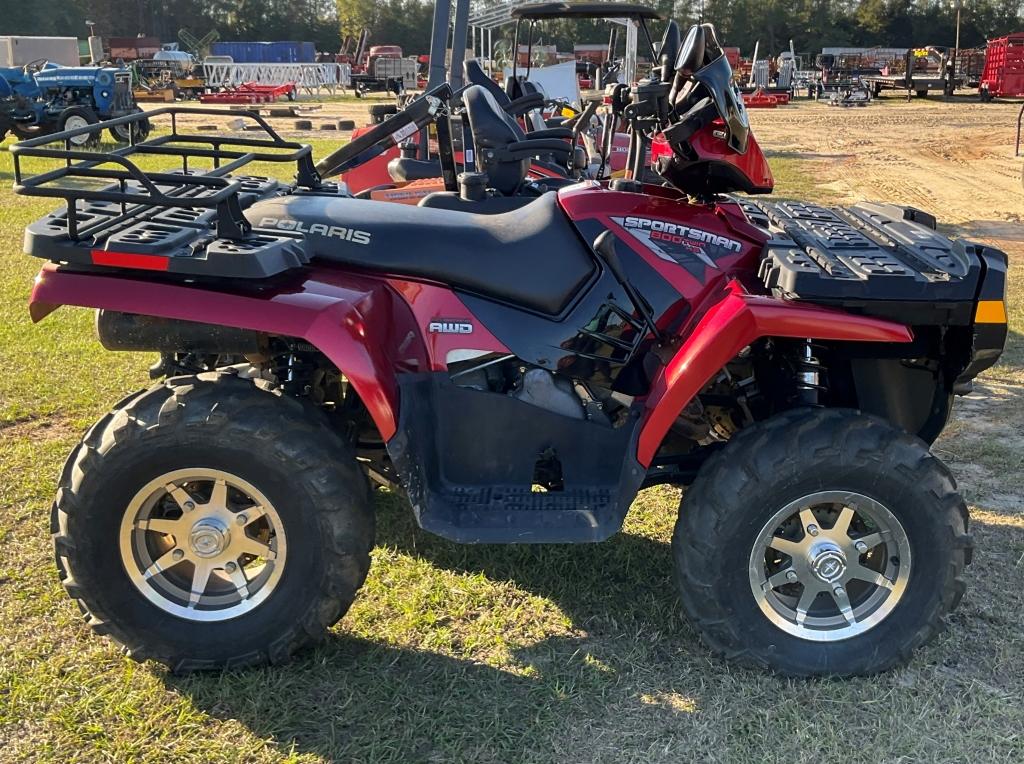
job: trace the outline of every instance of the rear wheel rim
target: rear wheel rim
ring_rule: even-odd
[[[911,571],[911,557],[908,537],[900,522],[886,506],[868,496],[844,491],[821,491],[801,497],[777,511],[759,532],[749,558],[750,589],[762,613],[776,626],[787,633],[809,641],[833,642],[851,638],[874,628],[891,614],[904,596]]]
[[[265,495],[248,482],[226,471],[203,468],[190,468],[167,473],[152,480],[135,494],[123,515],[119,537],[121,560],[131,582],[150,602],[166,612],[188,620],[206,622],[227,620],[249,613],[265,601],[279,585],[286,564],[287,546],[283,525],[276,510]]]

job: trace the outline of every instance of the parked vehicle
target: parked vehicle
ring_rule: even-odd
[[[98,122],[140,112],[132,92],[130,70],[120,67],[62,67],[39,60],[25,66],[0,69],[0,141],[9,130],[21,139],[93,125]],[[136,140],[142,140],[148,133],[148,124],[144,119],[111,125],[110,134],[118,142],[128,142],[131,137],[127,131],[132,129]],[[98,131],[86,131],[76,135],[73,141],[79,147],[95,143],[99,138]]]
[[[1024,33],[1018,33],[989,41],[986,49],[984,66],[980,80],[979,89],[981,101],[989,101],[997,97],[1018,97],[1024,95]]]
[[[76,66],[80,63],[78,39],[74,37],[52,37],[1,35],[0,40],[0,68],[22,67],[34,61],[45,60],[64,66]]]
[[[542,86],[531,80],[533,43],[539,26],[563,19],[607,21],[613,29],[608,52],[609,62],[615,50],[619,24],[626,24],[627,56],[615,65],[615,72],[622,66],[629,77],[637,70],[637,49],[642,50],[648,60],[657,62],[661,56],[648,30],[648,22],[662,19],[656,10],[638,3],[533,3],[516,7],[509,13],[516,21],[515,46],[525,51],[526,70],[515,65],[503,88],[485,71],[479,60],[471,58],[447,73],[447,80],[457,88],[466,83],[482,85],[534,140],[552,139],[559,128],[579,127],[572,136],[567,128],[560,137],[584,149],[582,158],[569,163],[550,156],[534,163],[530,176],[539,179],[577,177],[577,163],[586,169],[591,178],[621,177],[628,160],[629,137],[622,128],[621,93],[629,93],[629,85],[609,84],[605,98],[610,104],[605,114],[591,126],[595,112],[589,108],[593,99],[570,103],[549,99]],[[396,198],[407,203],[417,201],[433,189],[423,182],[440,175],[430,167],[439,167],[440,160],[423,135],[407,135],[377,157],[346,172],[343,179],[354,193],[365,192],[379,198]],[[398,109],[393,103],[370,106],[371,120],[378,124]],[[445,39],[434,42],[440,48],[431,52],[430,60],[444,60]],[[678,49],[678,27],[673,20],[667,26],[662,45],[674,34]],[[368,125],[353,132],[353,140],[359,139],[374,126]],[[462,146],[457,145],[458,162],[463,163]],[[456,51],[465,47],[457,41],[452,45]],[[408,182],[416,183],[415,190],[403,187]],[[461,142],[456,124],[456,144]],[[473,170],[472,161],[463,169]],[[400,188],[385,188],[398,183]]]
[[[70,204],[27,228],[26,251],[46,260],[29,301],[36,322],[65,304],[98,308],[98,337],[108,350],[159,351],[154,387],[128,395],[84,436],[61,475],[51,518],[59,575],[95,630],[121,642],[135,659],[157,659],[180,671],[278,662],[316,639],[346,612],[368,572],[375,533],[369,481],[402,487],[423,529],[466,543],[596,543],[616,533],[640,488],[663,483],[687,486],[672,543],[684,611],[715,653],[791,675],[868,674],[899,664],[933,636],[964,593],[963,570],[972,557],[967,510],[950,473],[927,447],[944,428],[955,398],[1000,357],[1005,341],[1005,255],[983,244],[947,240],[925,212],[878,203],[842,208],[760,200],[774,185],[713,28],[693,27],[666,76],[640,82],[630,93],[631,158],[642,164],[648,144],[663,184],[584,182],[536,197],[487,194],[456,209],[359,201],[325,179],[358,160],[368,147],[348,145],[313,164],[309,147],[283,140],[255,114],[263,139],[169,133],[153,141],[191,167],[212,152],[232,172],[144,174],[122,149],[102,191],[75,183],[96,167],[52,148],[56,170],[29,176],[22,159],[45,156],[43,137],[12,147],[18,193],[66,196]],[[525,179],[531,149],[512,142],[495,150],[484,169],[492,185]],[[246,161],[295,162],[295,184],[241,174]],[[507,121],[496,104],[474,140]],[[499,215],[472,214],[498,197],[514,201]],[[476,85],[465,96],[487,107],[494,98]],[[189,113],[173,106],[155,116]],[[451,91],[427,94],[442,104]]]

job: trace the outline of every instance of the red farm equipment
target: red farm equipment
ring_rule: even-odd
[[[229,89],[216,93],[208,93],[200,95],[199,99],[201,103],[224,104],[251,104],[272,103],[283,97],[294,100],[297,92],[296,83],[289,82],[273,85],[266,85],[255,82],[247,82],[233,89]]]
[[[1024,96],[1024,33],[1017,33],[989,41],[986,54],[984,68],[979,87],[980,94],[983,101],[987,101],[997,97],[1007,97]]]

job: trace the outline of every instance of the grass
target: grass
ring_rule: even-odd
[[[48,538],[48,508],[61,462],[84,428],[124,394],[148,383],[149,356],[105,353],[92,337],[90,312],[65,308],[33,327],[25,303],[39,262],[21,254],[22,228],[53,205],[10,193],[10,157],[0,153],[0,407],[0,757],[5,761],[453,762],[868,761],[1019,761],[1024,755],[1024,682],[1021,575],[1024,570],[1024,506],[1011,507],[1024,493],[1020,456],[1010,437],[1024,431],[1021,389],[1024,343],[1016,334],[1007,361],[991,374],[983,399],[959,418],[937,448],[955,467],[974,510],[978,551],[969,575],[970,591],[946,633],[908,666],[878,678],[847,681],[790,681],[713,660],[678,613],[668,542],[680,493],[664,486],[641,494],[620,536],[600,546],[460,547],[418,531],[404,502],[387,492],[378,494],[379,532],[370,578],[355,605],[323,647],[281,668],[179,678],[154,665],[137,665],[90,632],[56,581]],[[821,197],[819,164],[778,157],[772,162],[783,194]],[[1024,268],[1013,271],[1012,317],[1016,327],[1024,326]]]

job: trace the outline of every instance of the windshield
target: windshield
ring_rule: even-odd
[[[732,82],[732,70],[726,57],[723,53],[693,74],[693,79],[705,86],[727,128],[727,140],[729,147],[742,155],[746,152],[750,129],[748,116],[741,99]]]
[[[706,23],[691,27],[681,48],[676,63],[677,75],[688,84],[682,89],[685,94],[692,82],[701,85],[716,106],[718,114],[726,125],[728,146],[738,153],[745,154],[750,131],[748,118],[742,100],[732,81],[732,70],[713,25]],[[705,94],[691,92],[691,96],[701,96]],[[687,95],[691,104],[695,99]]]

